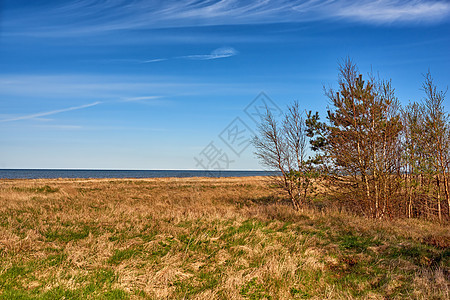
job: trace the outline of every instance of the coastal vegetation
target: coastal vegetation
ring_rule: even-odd
[[[370,74],[365,78],[350,59],[344,59],[339,67],[338,88],[325,89],[329,104],[325,121],[321,121],[319,113],[308,112],[296,102],[289,106],[282,118],[276,118],[269,109],[261,121],[258,135],[253,141],[257,156],[266,168],[281,172],[281,177],[275,177],[273,181],[291,200],[293,207],[297,210],[304,209],[313,198],[309,194],[315,187],[315,183],[325,181],[337,188],[335,204],[360,215],[381,219],[386,218],[421,218],[443,222],[450,220],[450,116],[444,107],[446,92],[438,88],[429,72],[425,74],[422,88],[424,95],[423,99],[412,101],[404,107],[396,97],[391,80],[384,80]]]
[[[289,200],[271,187],[263,176],[242,178],[95,179],[1,180],[0,185],[0,299],[306,299],[448,299],[450,284],[450,233],[447,225],[416,218],[384,220],[362,217],[335,204],[329,184],[317,186],[311,196],[315,199],[300,212],[293,209]]]

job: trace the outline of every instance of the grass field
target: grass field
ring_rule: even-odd
[[[351,298],[374,299],[450,299],[450,226],[418,220],[372,220],[325,209],[324,195],[318,195],[317,208],[298,213],[259,177],[214,179],[198,178],[173,179],[5,180],[0,181],[0,299],[306,299],[347,299]]]

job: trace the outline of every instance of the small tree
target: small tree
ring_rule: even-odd
[[[298,102],[295,102],[289,106],[281,122],[275,119],[273,115],[268,110],[265,114],[258,129],[259,133],[253,140],[253,144],[256,149],[255,153],[260,162],[269,169],[275,171],[280,172],[282,176],[274,176],[273,178],[275,185],[286,192],[292,202],[294,209],[299,210],[303,207],[307,199],[308,193],[313,179],[316,175],[312,168],[312,164],[306,158],[306,153],[308,144],[305,129],[305,123],[300,110]]]
[[[423,136],[426,146],[426,151],[432,164],[433,170],[432,175],[436,182],[436,197],[438,209],[438,217],[442,221],[442,212],[441,189],[443,188],[448,208],[447,213],[450,217],[450,200],[448,182],[448,175],[450,160],[450,117],[444,109],[443,104],[446,92],[438,90],[432,79],[430,72],[425,75],[425,80],[423,84],[423,89],[426,93],[426,97],[423,104],[424,114],[424,128]]]
[[[424,215],[428,217],[436,212],[439,220],[443,219],[444,214],[450,215],[449,183],[450,145],[450,117],[443,107],[446,93],[437,89],[429,72],[427,72],[422,88],[426,95],[422,102],[415,102],[408,105],[403,112],[404,133],[403,138],[403,152],[406,175],[406,179],[408,210],[408,217],[412,217],[414,205],[421,209],[417,211],[419,215]],[[442,192],[446,201],[442,201]]]
[[[403,164],[403,168],[405,175],[405,187],[406,211],[406,215],[410,218],[425,213],[428,209],[427,205],[424,206],[421,202],[423,191],[422,193],[423,187],[421,177],[429,168],[427,166],[428,161],[424,154],[425,145],[422,137],[424,125],[424,117],[422,107],[417,103],[411,103],[402,110],[402,121],[404,128],[402,138],[402,147],[403,151],[402,156]]]
[[[335,179],[339,179],[341,184],[349,189],[349,195],[348,200],[358,205],[362,212],[366,212],[375,217],[381,217],[388,212],[390,205],[388,196],[392,194],[395,186],[392,174],[399,170],[400,166],[398,159],[399,147],[399,134],[402,128],[398,109],[399,105],[389,81],[377,81],[372,78],[366,82],[358,73],[357,66],[348,58],[339,67],[339,89],[336,91],[332,89],[326,90],[326,95],[329,99],[332,106],[328,112],[328,123],[322,123],[318,121],[318,115],[309,114],[307,119],[308,133],[314,150],[321,150],[330,171]]]

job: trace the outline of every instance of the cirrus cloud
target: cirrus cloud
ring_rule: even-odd
[[[237,55],[239,52],[235,49],[231,47],[222,47],[214,50],[209,54],[201,54],[189,55],[179,56],[171,58],[170,59],[179,59],[198,60],[211,60],[225,58]],[[139,62],[142,63],[149,63],[160,62],[170,60],[168,59],[170,58],[154,58],[156,59],[143,60]]]
[[[182,1],[174,0],[157,1],[137,0],[131,3],[125,0],[109,1],[74,0],[62,2],[55,1],[44,6],[24,6],[13,9],[4,8],[3,34],[17,34],[51,36],[89,35],[121,30],[220,25],[255,24],[260,24],[294,22],[298,23],[311,21],[330,20],[353,21],[372,24],[413,23],[436,23],[448,20],[450,16],[450,5],[448,1],[436,0],[432,1],[418,0],[407,1],[401,0],[352,1],[348,0],[267,0],[263,1],[211,0],[186,0]]]
[[[32,114],[19,116],[11,118],[0,120],[0,122],[7,122],[23,120],[34,119],[40,118],[46,116],[48,116],[71,111],[78,110],[90,107],[95,106],[102,103],[103,102],[98,101],[96,102],[95,102],[78,106],[76,106],[60,109],[43,112],[36,113]]]
[[[190,55],[178,57],[179,58],[183,58],[195,60],[209,60],[216,59],[225,58],[237,55],[238,51],[233,48],[229,47],[221,47],[223,48],[218,48],[213,51],[209,54],[203,55]]]

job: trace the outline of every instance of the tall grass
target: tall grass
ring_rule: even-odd
[[[448,225],[418,220],[377,221],[327,209],[325,195],[319,195],[321,210],[311,208],[297,213],[268,186],[262,177],[216,179],[196,178],[177,179],[3,180],[0,184],[0,299],[168,299],[292,299],[404,298],[423,299],[448,299],[450,286],[450,234]]]

